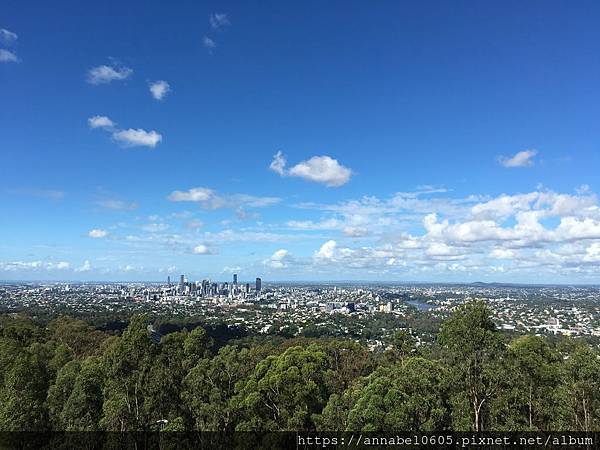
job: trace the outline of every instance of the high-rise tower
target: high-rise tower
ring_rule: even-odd
[[[262,286],[262,282],[261,278],[256,278],[256,282],[255,289],[257,294],[260,293]]]

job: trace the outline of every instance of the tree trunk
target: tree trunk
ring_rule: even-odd
[[[586,406],[586,401],[585,396],[583,396],[582,401],[583,410],[584,414],[584,431],[588,432],[589,431],[588,418],[588,414]]]
[[[532,427],[532,387],[530,384],[529,391],[529,428],[531,431]]]
[[[472,402],[474,411],[474,431],[478,432],[479,430],[479,417],[480,407],[479,409],[477,398],[475,397]]]

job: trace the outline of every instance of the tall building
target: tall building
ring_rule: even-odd
[[[257,293],[258,294],[261,290],[262,285],[262,281],[261,278],[256,278],[256,285],[255,289]]]
[[[183,287],[184,283],[184,277],[183,273],[180,277],[180,286]]]
[[[170,276],[168,276],[168,287],[171,287],[171,283]]]
[[[233,284],[234,286],[237,285],[238,280],[237,275],[238,274],[233,274]]]

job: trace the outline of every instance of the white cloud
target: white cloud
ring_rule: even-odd
[[[533,192],[526,194],[509,195],[503,194],[496,198],[474,205],[471,210],[472,215],[478,219],[482,219],[503,220],[518,213],[533,210],[544,211],[543,215],[551,216],[560,215],[581,214],[585,215],[590,209],[595,207],[597,200],[595,195],[588,192],[575,196],[567,194],[561,194],[548,191],[544,192]]]
[[[557,227],[555,237],[559,240],[575,240],[596,239],[600,239],[600,221],[590,218],[580,219],[573,217],[562,217],[559,226]]]
[[[163,80],[159,80],[150,84],[149,89],[153,98],[160,101],[170,92],[170,87],[169,83]]]
[[[238,219],[241,220],[248,220],[255,219],[259,217],[258,213],[250,213],[247,211],[242,207],[238,207],[235,212]]]
[[[288,221],[287,226],[305,230],[337,231],[351,236],[350,227],[362,228],[369,233],[369,239],[359,241],[368,244],[364,246],[343,246],[333,239],[327,241],[312,254],[312,270],[319,273],[338,273],[342,269],[362,269],[364,274],[382,274],[388,271],[401,272],[408,278],[425,273],[458,272],[473,276],[485,276],[494,277],[500,273],[507,281],[516,274],[523,279],[524,274],[550,280],[570,274],[581,276],[600,276],[600,209],[596,195],[589,189],[580,189],[576,195],[552,192],[547,190],[513,195],[504,194],[495,198],[472,196],[464,198],[432,198],[402,192],[389,200],[366,197],[333,205],[303,204],[298,207],[333,212],[341,216],[317,221]]]
[[[517,153],[511,157],[500,156],[499,161],[503,166],[508,168],[523,167],[528,167],[534,164],[533,158],[538,154],[537,150],[525,150]]]
[[[193,202],[197,203],[202,207],[206,209],[230,208],[237,209],[241,207],[249,207],[253,208],[273,206],[282,200],[277,197],[259,197],[246,194],[238,194],[222,195],[209,188],[201,187],[197,187],[184,191],[173,191],[168,197],[169,201],[180,202]]]
[[[84,263],[79,268],[78,266],[75,270],[75,272],[90,272],[88,271],[92,270],[92,266],[88,260],[86,259]]]
[[[285,167],[287,162],[285,157],[281,151],[278,151],[273,157],[273,159],[270,165],[270,170],[271,170],[282,176],[286,175],[286,172]]]
[[[108,235],[108,231],[100,229],[92,229],[88,234],[89,237],[94,238],[103,238],[107,236]]]
[[[591,189],[589,185],[587,184],[583,184],[577,188],[575,190],[577,194],[581,195],[586,194],[591,192]]]
[[[479,197],[472,196],[454,199],[431,197],[434,195],[447,193],[447,189],[425,186],[414,192],[398,192],[389,199],[383,200],[370,196],[365,196],[358,200],[346,201],[331,205],[324,205],[308,203],[293,205],[298,208],[327,211],[327,216],[318,221],[288,221],[288,226],[305,229],[329,229],[339,231],[348,237],[359,238],[370,236],[374,237],[387,235],[399,236],[397,230],[407,227],[410,223],[421,222],[423,215],[433,211],[454,217],[459,217],[469,213],[471,207],[479,201]],[[330,218],[332,212],[336,216]]]
[[[4,271],[10,271],[27,270],[38,269],[43,266],[43,261],[14,261],[12,262],[4,263],[0,264],[0,268]]]
[[[7,45],[11,45],[16,42],[18,38],[17,34],[6,29],[0,28],[0,43],[6,44]]]
[[[583,259],[584,261],[589,262],[600,262],[600,242],[594,242],[586,249],[586,253]]]
[[[323,184],[329,187],[338,187],[347,183],[350,179],[352,175],[352,170],[343,166],[336,160],[328,156],[315,156],[305,161],[303,161],[286,170],[286,159],[280,150],[274,156],[269,168],[281,176],[287,176],[298,177],[310,181]]]
[[[459,249],[450,246],[445,243],[441,242],[432,242],[426,250],[425,255],[436,259],[451,260],[464,258],[464,252]]]
[[[192,229],[198,229],[203,227],[204,225],[204,223],[202,221],[198,220],[192,220],[187,223],[186,222],[186,227]]]
[[[280,261],[288,255],[288,251],[285,249],[281,249],[274,252],[274,253],[271,258],[271,259]]]
[[[105,65],[101,65],[88,70],[87,77],[87,82],[94,85],[107,84],[115,80],[124,80],[128,78],[133,74],[133,70],[131,68]]]
[[[477,279],[481,276],[509,281],[524,280],[528,274],[538,280],[556,280],[570,275],[590,278],[600,275],[600,208],[595,194],[589,188],[573,194],[541,190],[511,195],[503,194],[494,198],[483,196],[450,197],[449,190],[432,189],[414,193],[398,193],[385,200],[367,196],[331,205],[305,204],[299,207],[323,211],[323,217],[306,220],[290,220],[282,227],[281,223],[252,225],[243,228],[206,232],[184,227],[190,216],[171,233],[159,225],[173,219],[170,214],[150,218],[152,232],[126,237],[110,236],[136,248],[172,252],[187,248],[189,253],[214,254],[216,249],[242,242],[275,242],[279,249],[270,256],[263,256],[254,263],[273,270],[305,267],[306,273],[325,277],[356,270],[350,274],[397,279],[433,279],[445,273],[458,279]],[[243,194],[220,194],[211,189],[201,187],[171,193],[169,200],[194,202],[206,209],[229,208],[236,210],[242,200],[258,205],[274,204],[268,197],[256,197]],[[294,240],[311,246],[315,252],[299,256],[290,254],[286,247]],[[288,233],[270,231],[283,229]]]
[[[113,128],[115,125],[113,121],[109,118],[106,116],[101,116],[97,115],[92,117],[88,118],[88,123],[90,127],[91,128],[95,129],[96,128]]]
[[[284,249],[280,249],[275,251],[271,257],[263,262],[263,264],[271,268],[276,269],[282,269],[288,267],[288,261],[290,257],[288,250]]]
[[[203,39],[203,45],[210,51],[216,47],[216,44],[214,40],[207,36],[204,36]]]
[[[225,27],[231,24],[228,18],[228,15],[224,13],[215,13],[210,15],[209,19],[211,26],[213,29],[217,29]]]
[[[168,198],[169,200],[177,202],[185,201],[194,202],[198,202],[202,203],[207,202],[215,195],[213,190],[208,188],[198,187],[196,188],[192,188],[187,191],[175,191],[170,194]]]
[[[209,247],[203,244],[199,244],[193,248],[192,253],[199,255],[208,255],[212,254],[212,252],[209,248]]]
[[[474,205],[471,210],[473,216],[480,218],[501,219],[509,217],[520,211],[525,211],[531,209],[531,202],[539,197],[537,192],[533,192],[525,195],[502,195],[489,201]]]
[[[364,227],[355,227],[349,226],[351,227],[345,227],[343,230],[344,235],[348,236],[349,237],[364,237],[370,234],[368,228]]]
[[[516,255],[515,251],[510,249],[498,248],[494,248],[490,254],[491,257],[497,259],[511,259],[515,257]]]
[[[9,51],[5,49],[0,49],[0,62],[18,62],[18,58],[17,57],[14,53]]]
[[[227,197],[227,201],[234,205],[243,205],[247,207],[256,207],[254,208],[272,206],[276,204],[280,203],[281,199],[277,197],[259,197],[246,194],[233,194]]]
[[[120,129],[116,128],[116,125],[109,117],[97,115],[88,118],[88,125],[93,129],[102,129],[111,133],[112,138],[126,148],[140,146],[144,146],[152,148],[156,147],[162,140],[162,135],[154,130],[148,131],[141,129]]]
[[[182,219],[187,219],[193,216],[193,213],[189,211],[184,211],[186,210],[182,211],[176,212],[169,214],[169,218]]]
[[[237,230],[226,229],[218,232],[205,232],[203,235],[205,241],[214,243],[251,242],[289,242],[293,240],[302,240],[307,238],[307,236],[296,233],[292,234],[287,234],[273,233],[261,231]]]
[[[143,146],[153,148],[162,141],[162,135],[153,130],[149,131],[142,129],[128,129],[116,131],[111,136],[125,147],[130,147]]]
[[[127,202],[123,200],[117,199],[105,199],[99,200],[94,202],[94,204],[104,209],[112,210],[117,211],[126,211],[133,210],[138,208],[138,204],[134,202]]]
[[[315,269],[329,271],[334,271],[338,270],[342,267],[352,269],[371,270],[377,268],[380,274],[386,267],[393,266],[403,267],[404,263],[399,263],[395,257],[401,255],[388,246],[383,246],[378,248],[368,247],[364,247],[352,248],[339,246],[335,240],[329,240],[322,245],[318,250],[314,252],[312,261]]]
[[[352,174],[351,170],[339,164],[338,161],[328,156],[315,156],[294,166],[289,169],[290,176],[296,176],[311,181],[323,184],[330,187],[336,187],[344,185],[349,181]]]
[[[306,221],[295,221],[293,220],[286,223],[287,226],[293,229],[306,230],[334,230],[339,228],[342,222],[336,219],[327,219],[320,222]]]
[[[10,46],[16,42],[18,38],[17,34],[8,30],[0,28],[0,43],[5,45]],[[6,49],[0,49],[0,62],[18,62],[19,60],[15,53],[10,51]]]
[[[164,223],[149,223],[151,224],[144,225],[142,228],[144,231],[152,233],[156,233],[165,231],[169,229],[169,225]]]
[[[16,261],[4,263],[0,263],[0,271],[13,272],[43,271],[68,270],[70,267],[70,263],[63,261],[56,262],[36,260],[38,261]]]
[[[325,242],[314,255],[315,258],[324,259],[333,259],[337,245],[337,242],[333,240],[328,240],[330,241]]]
[[[442,242],[450,246],[469,247],[467,253],[491,253],[492,249],[486,247],[501,243],[503,248],[518,248],[549,245],[580,239],[592,239],[599,235],[600,211],[596,196],[587,190],[585,194],[575,195],[557,193],[550,191],[538,191],[525,194],[503,195],[492,199],[481,196],[470,196],[463,198],[432,198],[423,194],[399,193],[389,200],[380,200],[372,196],[332,205],[304,204],[296,205],[301,208],[322,210],[335,213],[337,217],[323,219],[319,221],[293,221],[289,224],[307,229],[329,228],[343,233],[347,236],[368,235],[370,239],[377,238],[382,242],[393,244],[397,249],[412,250],[427,248],[433,240]],[[426,232],[421,236],[408,235],[405,230],[409,228],[417,230],[421,226]],[[558,222],[559,226],[552,227],[547,224]]]

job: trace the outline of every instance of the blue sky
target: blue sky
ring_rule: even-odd
[[[433,281],[598,282],[600,273],[600,209],[597,202],[600,128],[600,31],[598,2],[221,2],[28,2],[4,1],[0,37],[0,279],[115,280],[160,280],[183,273],[191,279],[229,279],[233,270],[245,281],[261,275],[265,280],[362,280]]]

